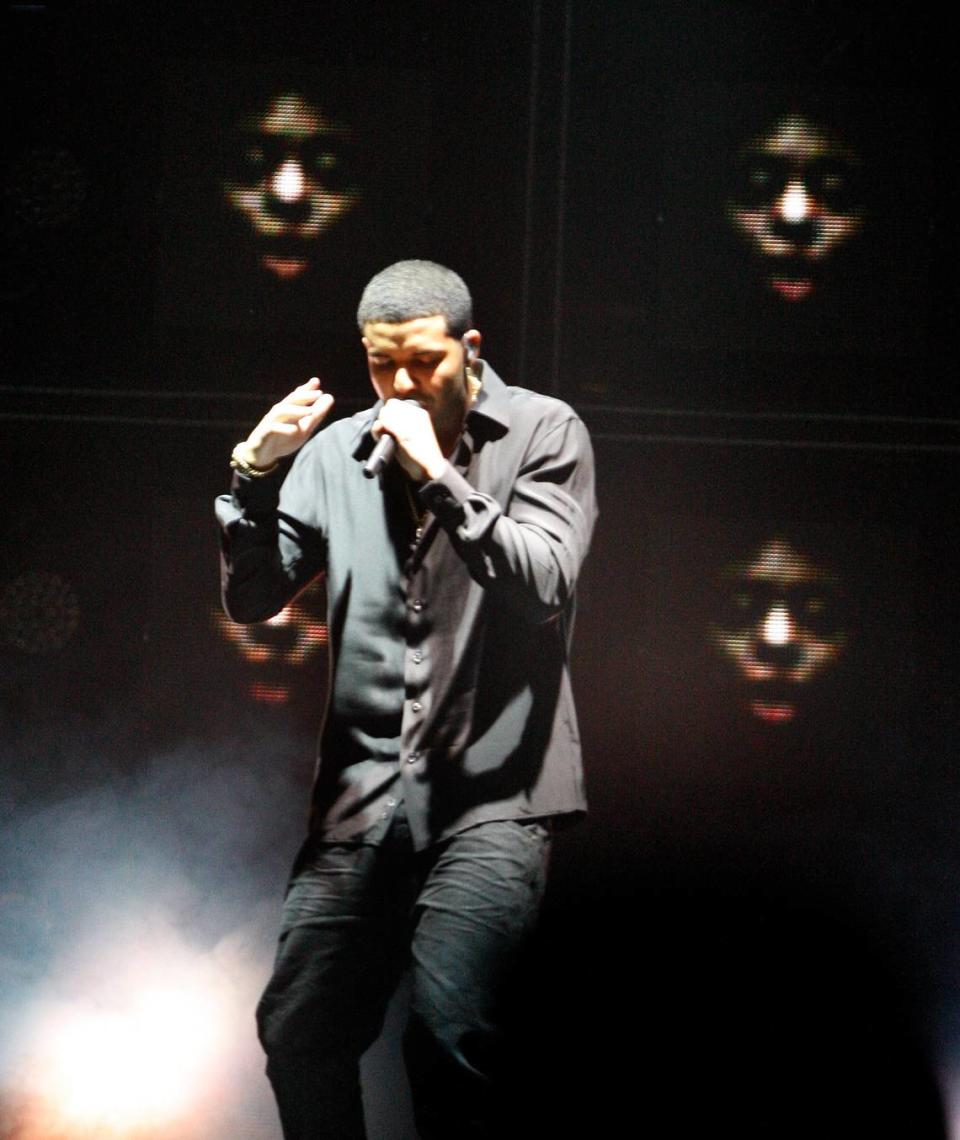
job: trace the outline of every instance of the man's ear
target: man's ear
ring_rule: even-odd
[[[468,367],[478,359],[482,337],[479,331],[475,329],[471,329],[466,332],[461,339],[465,355],[465,361]]]

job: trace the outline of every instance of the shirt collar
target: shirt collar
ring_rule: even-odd
[[[468,411],[466,417],[467,424],[473,426],[471,421],[485,419],[491,421],[501,429],[497,434],[502,434],[509,430],[510,422],[509,406],[510,402],[508,387],[486,361],[478,361],[478,373],[482,381],[482,385],[475,401]]]

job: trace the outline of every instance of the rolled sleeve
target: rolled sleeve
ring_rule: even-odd
[[[220,528],[221,572],[221,596],[225,611],[233,620],[245,624],[268,620],[282,609],[324,566],[322,534],[304,505],[316,497],[316,489],[310,484],[310,465],[296,462],[284,481],[279,474],[260,478],[249,478],[235,471],[230,494],[217,497],[215,509]]]

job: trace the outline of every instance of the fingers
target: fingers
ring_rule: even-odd
[[[322,388],[319,377],[314,376],[309,379],[303,384],[294,389],[294,393],[309,392],[320,392]]]
[[[319,393],[310,413],[301,416],[298,421],[298,425],[302,432],[308,433],[323,420],[333,405],[334,400],[333,396],[327,393]]]
[[[423,407],[411,400],[391,399],[383,404],[372,432],[377,438],[385,432],[394,436],[399,447],[398,460],[410,476],[418,480],[422,478],[425,471],[434,470],[443,459],[430,415]]]
[[[275,461],[298,450],[331,409],[334,400],[331,394],[323,392],[318,377],[313,377],[296,388],[271,408],[247,439],[248,453],[254,457],[251,461],[253,466],[266,466]]]
[[[271,408],[267,418],[278,424],[298,424],[302,421],[315,425],[326,415],[333,403],[333,397],[321,390],[319,378],[314,377],[296,388]],[[305,414],[304,408],[311,409]]]
[[[384,402],[374,428],[380,428],[373,434],[378,434],[384,430],[398,436],[428,431],[432,432],[432,424],[428,412],[413,400],[392,398]]]
[[[276,407],[295,405],[311,405],[324,395],[318,377],[314,377],[297,387],[279,401]]]

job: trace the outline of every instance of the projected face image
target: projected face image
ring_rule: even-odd
[[[242,124],[237,137],[232,174],[223,182],[227,203],[245,220],[256,243],[260,268],[279,279],[298,278],[310,268],[319,239],[358,203],[361,195],[349,156],[353,141],[351,129],[327,117],[321,109],[293,91],[275,95],[264,109]]]
[[[214,624],[224,639],[235,647],[243,661],[249,666],[251,679],[248,690],[253,700],[278,704],[286,703],[291,696],[295,673],[309,661],[327,642],[327,627],[313,611],[307,595],[300,596],[267,622],[254,625],[242,625],[232,622],[219,608],[213,612]]]
[[[806,687],[821,679],[841,657],[847,643],[839,581],[832,572],[816,564],[781,537],[766,540],[747,561],[735,563],[724,574],[721,613],[710,627],[711,640],[736,670],[750,714],[769,725],[793,722],[801,711]]]
[[[765,286],[788,303],[799,303],[814,294],[828,265],[863,226],[863,213],[858,194],[860,159],[830,128],[795,113],[780,117],[770,129],[750,141],[742,151],[733,188],[727,202],[727,216],[735,230],[747,244],[762,273]]]

